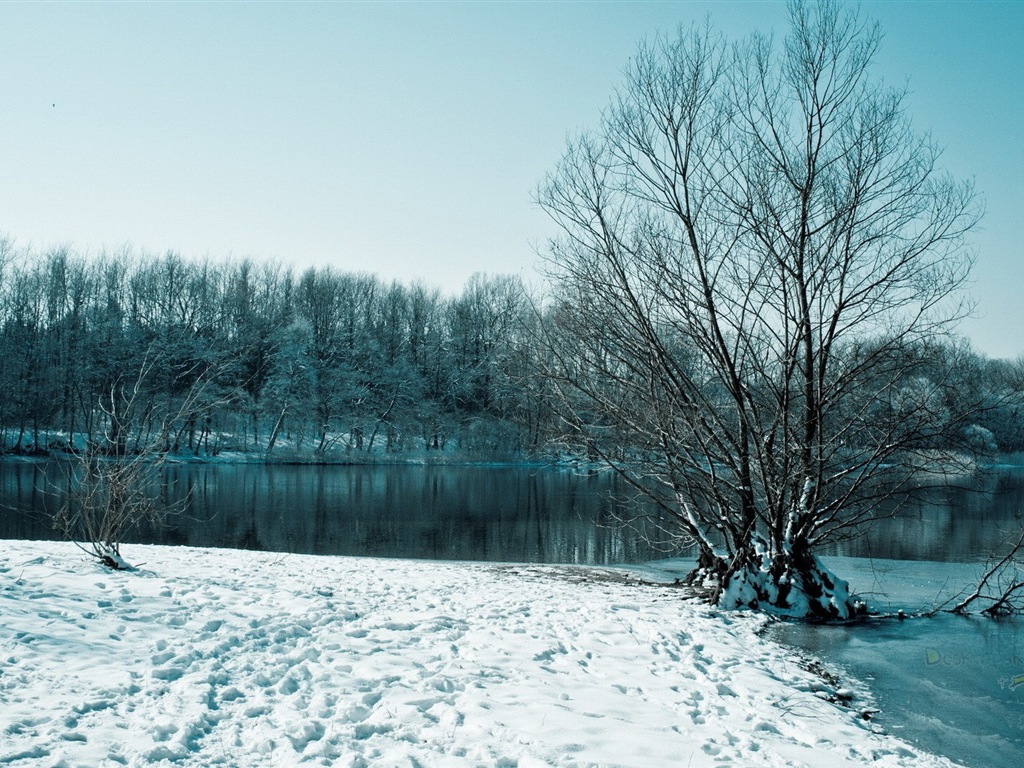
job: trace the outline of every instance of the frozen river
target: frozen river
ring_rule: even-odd
[[[1024,762],[1024,618],[998,620],[942,614],[931,618],[883,621],[853,626],[776,625],[770,636],[804,650],[845,671],[849,677],[866,682],[880,712],[875,722],[906,740],[974,768],[1019,768]],[[895,561],[827,557],[828,564],[860,591],[868,593],[873,606],[885,610],[904,609],[907,613],[930,607],[976,579],[982,568],[978,563],[941,563],[925,561]]]

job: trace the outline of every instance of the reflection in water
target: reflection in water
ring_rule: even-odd
[[[614,524],[624,513],[629,493],[608,474],[518,467],[300,466],[235,465],[171,465],[164,470],[158,494],[166,508],[182,508],[159,530],[136,530],[133,541],[227,547],[304,553],[522,562],[601,563],[637,562],[663,556],[664,549],[637,531]],[[53,538],[45,512],[58,506],[60,500],[44,489],[59,489],[62,472],[58,464],[0,463],[0,505],[11,511],[0,512],[0,537]]]
[[[965,478],[917,490],[894,517],[878,521],[866,536],[849,541],[835,543],[824,547],[821,554],[901,560],[928,560],[940,562],[963,562],[983,560],[997,552],[1002,552],[1019,536],[1021,517],[1024,513],[1024,467],[1004,467]]]
[[[184,464],[165,467],[157,493],[166,508],[184,507],[163,529],[135,531],[133,541],[310,553],[521,562],[624,563],[655,559],[671,552],[651,524],[647,528],[648,537],[614,523],[635,510],[630,490],[609,474],[523,467],[473,466],[380,466],[196,465]],[[1024,505],[1024,470],[1017,468],[987,475],[962,487],[950,485],[923,490],[896,518],[881,520],[865,538],[836,544],[825,553],[862,557],[956,561],[977,560],[1004,548]],[[57,506],[66,471],[57,463],[0,461],[0,538],[54,538],[46,513]]]

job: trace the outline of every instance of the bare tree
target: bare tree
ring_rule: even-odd
[[[965,309],[957,298],[971,266],[962,239],[979,216],[972,187],[937,172],[938,147],[914,132],[905,114],[904,94],[871,78],[871,65],[880,41],[879,28],[833,2],[791,3],[789,33],[781,46],[760,35],[731,47],[708,26],[640,46],[597,132],[571,140],[559,167],[544,181],[537,197],[563,233],[550,247],[550,270],[555,283],[549,338],[568,422],[589,447],[660,504],[681,538],[696,544],[700,559],[692,580],[723,606],[754,606],[791,615],[846,618],[856,609],[844,583],[824,568],[813,552],[824,540],[851,534],[876,517],[881,499],[910,486],[934,456],[944,431],[964,426],[942,407],[946,378],[922,367],[928,345],[947,332]]]
[[[62,534],[104,565],[117,570],[131,570],[132,566],[122,557],[120,548],[125,536],[141,524],[160,525],[168,511],[152,493],[166,459],[167,436],[176,426],[191,423],[227,399],[222,393],[212,394],[220,367],[212,366],[200,372],[185,372],[192,383],[179,401],[176,409],[162,414],[157,428],[142,426],[155,418],[154,408],[146,393],[146,382],[154,373],[158,357],[148,353],[134,378],[119,376],[99,403],[105,424],[103,441],[72,448],[76,460],[70,465],[62,501],[54,516],[54,525]]]
[[[967,614],[981,605],[981,613],[993,617],[1007,616],[1024,612],[1024,529],[1023,527],[1016,542],[1005,555],[995,561],[990,561],[975,587],[969,594],[963,595],[952,607],[945,605],[937,609],[959,614]]]

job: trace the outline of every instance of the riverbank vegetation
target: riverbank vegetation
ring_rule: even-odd
[[[425,285],[388,284],[369,274],[341,274],[329,268],[312,268],[298,274],[283,265],[224,260],[190,261],[172,253],[158,257],[126,250],[89,257],[64,247],[37,252],[7,244],[0,293],[0,343],[6,354],[0,380],[0,450],[36,454],[92,446],[118,453],[133,453],[151,444],[157,430],[162,452],[211,458],[229,452],[279,459],[356,461],[417,455],[480,458],[535,456],[549,449],[548,434],[552,421],[529,340],[533,315],[522,284],[512,276],[473,277],[459,296],[447,297]],[[110,409],[101,407],[127,379],[133,384],[132,411],[116,425]],[[182,407],[203,381],[201,400]]]
[[[538,331],[558,319],[554,308],[539,310],[518,277],[475,275],[456,297],[422,284],[387,283],[371,275],[312,268],[299,273],[284,265],[225,259],[189,260],[171,252],[158,257],[129,249],[88,256],[66,246],[37,251],[4,240],[0,286],[0,347],[5,351],[0,376],[0,453],[40,456],[92,445],[114,452],[138,452],[158,435],[161,451],[185,457],[354,462],[413,459],[546,459],[567,454],[592,459],[597,448],[624,456],[630,448],[623,440],[579,441],[567,434],[542,373],[547,361]],[[961,443],[987,457],[1024,450],[1024,404],[1007,394],[1020,389],[1024,374],[1022,361],[991,360],[971,351],[963,341],[947,340],[910,349],[900,392],[906,401],[928,397],[936,415],[962,413],[964,403],[984,403],[963,426]],[[108,406],[112,390],[128,379],[133,386],[132,414],[115,426]],[[182,407],[200,380],[204,382],[201,402]],[[106,433],[116,426],[115,445],[106,445]]]

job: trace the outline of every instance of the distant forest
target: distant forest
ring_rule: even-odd
[[[544,453],[552,415],[536,365],[533,329],[537,319],[517,278],[473,276],[458,297],[444,297],[436,287],[384,282],[369,274],[343,274],[328,268],[312,268],[297,274],[285,266],[248,261],[189,261],[178,256],[146,257],[125,253],[86,259],[61,248],[39,256],[17,252],[5,247],[0,286],[0,445],[6,451],[33,453],[67,447],[71,435],[97,444],[110,428],[109,399],[113,390],[139,389],[142,403],[122,438],[127,448],[151,441],[151,431],[198,391],[203,401],[167,432],[165,450],[207,456],[233,451],[339,459],[421,452],[484,458],[534,456]]]
[[[322,267],[296,272],[285,265],[244,260],[188,260],[172,253],[159,257],[123,253],[86,258],[65,247],[36,255],[0,240],[0,452],[36,454],[110,442],[113,421],[124,451],[159,439],[165,451],[207,458],[237,451],[282,460],[360,461],[429,457],[467,459],[551,458],[573,449],[564,441],[553,389],[545,377],[543,329],[557,333],[557,307],[540,311],[517,277],[476,275],[452,298],[427,285],[383,281],[373,275],[345,273]],[[1024,404],[1008,393],[1021,391],[1024,361],[990,360],[953,341],[913,352],[922,358],[907,381],[907,396],[936,389],[921,386],[929,371],[928,356],[957,355],[960,381],[941,388],[968,402],[981,402],[963,436],[980,451],[1024,451]],[[129,419],[111,416],[126,391],[135,397]],[[958,413],[957,403],[935,403],[936,409]],[[180,407],[190,397],[195,407]]]

